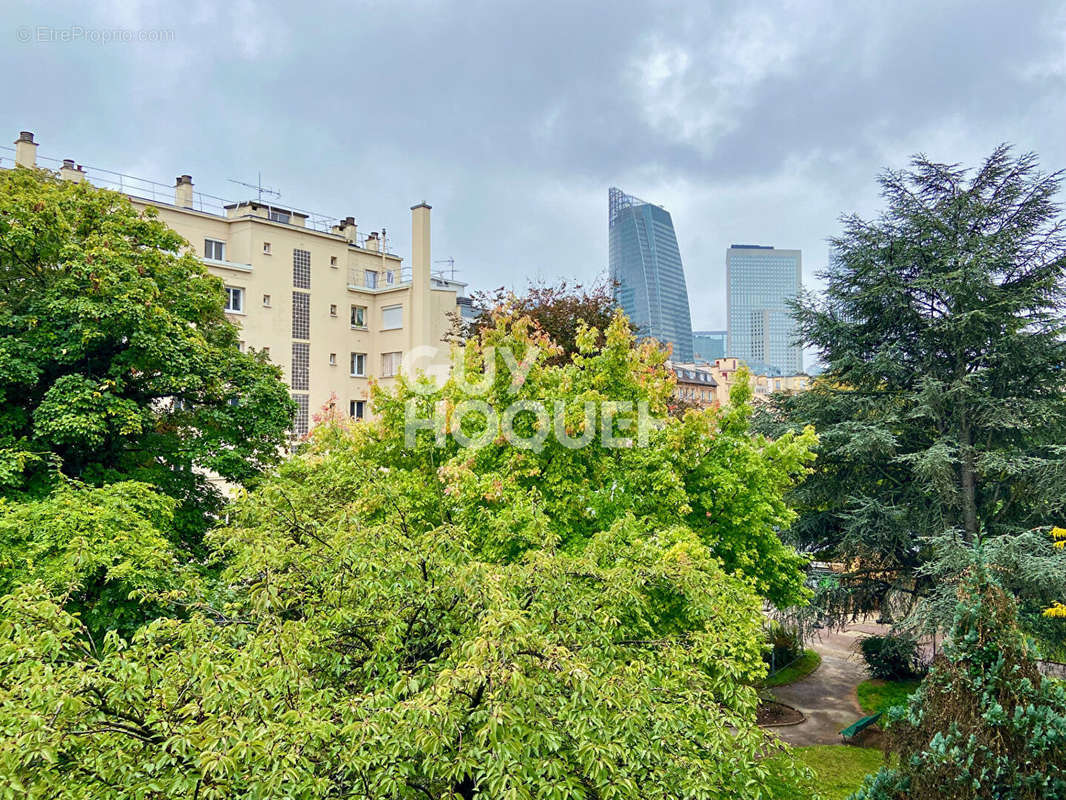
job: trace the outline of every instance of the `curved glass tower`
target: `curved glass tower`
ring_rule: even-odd
[[[615,299],[639,330],[639,334],[672,345],[671,360],[687,364],[693,361],[693,343],[688,296],[683,267],[671,216],[665,209],[624,193],[612,186],[609,190],[609,264]]]

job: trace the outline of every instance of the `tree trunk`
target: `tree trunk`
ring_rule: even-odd
[[[976,486],[974,449],[972,442],[972,435],[965,409],[961,413],[960,448],[960,477],[962,510],[966,541],[971,544],[977,535]]]

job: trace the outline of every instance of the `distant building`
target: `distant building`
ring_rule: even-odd
[[[719,405],[718,384],[712,373],[707,367],[689,363],[678,363],[668,362],[668,368],[672,370],[676,378],[675,398],[682,401],[696,405],[703,408]]]
[[[615,283],[615,300],[637,327],[640,336],[653,338],[672,346],[671,359],[680,362],[693,362],[693,343],[688,296],[683,267],[671,216],[665,209],[626,194],[612,186],[609,190],[609,259],[611,280]]]
[[[694,359],[696,363],[713,363],[716,359],[726,357],[727,335],[727,330],[717,331],[693,331],[693,343]]]
[[[753,400],[757,402],[766,400],[770,394],[781,392],[799,392],[808,390],[812,382],[812,377],[804,373],[792,374],[761,374],[733,356],[717,360],[707,368],[717,384],[717,395],[719,404],[725,406],[729,401],[729,393],[736,381],[737,372],[743,367],[747,368],[750,374],[750,382],[753,392]]]
[[[802,268],[801,251],[753,245],[732,245],[726,252],[728,327],[727,353],[748,364],[769,370],[779,370],[784,375],[802,373],[802,347],[799,341],[799,332],[788,304],[801,290]]]

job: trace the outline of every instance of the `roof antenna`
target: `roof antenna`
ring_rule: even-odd
[[[234,179],[227,179],[231,182],[253,189],[257,190],[257,201],[261,203],[263,195],[266,194],[276,199],[281,199],[281,193],[268,187],[263,187],[261,179],[261,170],[257,178],[257,184],[252,184],[242,181]]]

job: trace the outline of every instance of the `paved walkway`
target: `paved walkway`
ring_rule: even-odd
[[[777,699],[800,710],[806,717],[805,722],[792,726],[771,728],[781,739],[793,745],[841,744],[840,731],[864,715],[856,698],[856,686],[869,677],[856,643],[863,635],[884,633],[888,626],[865,623],[848,626],[844,631],[821,631],[821,635],[807,644],[822,656],[821,666],[809,676],[793,684],[774,688],[772,692]],[[881,733],[869,728],[854,743],[865,746],[876,746]]]

